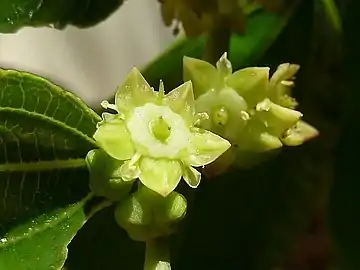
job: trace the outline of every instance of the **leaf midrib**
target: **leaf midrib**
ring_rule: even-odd
[[[42,120],[51,124],[55,124],[60,128],[69,132],[76,136],[82,137],[84,139],[89,143],[95,146],[96,148],[96,144],[95,141],[81,131],[62,122],[58,120],[53,118],[36,112],[32,112],[22,109],[15,108],[9,107],[0,107],[0,113],[3,112],[11,112],[16,113],[20,115],[24,115],[37,120]]]

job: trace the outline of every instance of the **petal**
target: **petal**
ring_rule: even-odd
[[[302,144],[306,141],[311,139],[319,135],[319,131],[315,128],[309,124],[303,121],[299,121],[295,126],[286,132],[285,136],[281,139],[284,144],[288,146],[297,146]]]
[[[253,106],[258,102],[264,99],[267,95],[269,74],[269,68],[259,67],[253,67],[249,68],[245,68],[238,71],[234,73],[226,79],[226,84],[236,90],[246,101],[249,107]]]
[[[181,178],[182,174],[182,168],[179,162],[175,160],[161,159],[154,159],[145,157],[140,160],[140,167],[141,173],[139,178],[142,183],[148,188],[156,192],[165,197],[169,194],[175,189],[179,182]]]
[[[223,77],[226,77],[232,74],[233,71],[231,62],[227,59],[227,53],[225,52],[221,57],[219,60],[216,64],[217,69],[219,70]]]
[[[296,101],[291,97],[291,90],[294,85],[292,81],[294,76],[297,72],[299,70],[300,66],[292,64],[286,63],[287,64],[282,64],[278,67],[276,71],[272,76],[270,80],[270,91],[269,95],[270,99],[277,103],[281,105],[292,109],[296,107],[297,105]]]
[[[259,146],[257,150],[260,151],[267,151],[277,149],[282,147],[282,143],[280,139],[277,137],[270,134],[266,132],[263,133],[262,132],[258,138]]]
[[[266,99],[262,102],[257,104],[256,108],[259,118],[266,124],[267,130],[270,134],[277,136],[282,136],[285,131],[295,125],[300,119],[303,115],[298,111],[294,110],[283,107],[272,102],[268,99]]]
[[[203,166],[213,162],[232,145],[228,141],[217,135],[205,130],[196,129],[196,130],[192,132],[191,137],[189,141],[189,146],[187,155],[185,158],[185,162],[190,165],[196,167]]]
[[[215,67],[208,63],[202,60],[197,59],[188,57],[184,57],[183,64],[183,71],[184,81],[192,81],[193,84],[195,97],[197,97],[202,94],[210,90],[221,86],[221,75]]]
[[[270,87],[272,88],[276,86],[278,84],[285,80],[291,80],[296,73],[297,73],[300,68],[300,66],[295,64],[285,63],[280,65],[279,65],[277,69],[270,79]]]
[[[183,166],[183,177],[186,182],[190,187],[195,188],[200,184],[201,177],[201,173],[192,167],[190,166]]]
[[[156,93],[149,85],[138,69],[133,68],[126,78],[122,85],[118,89],[115,98],[115,104],[120,112],[126,114],[130,112],[134,107],[140,106],[146,103],[151,102],[155,102],[157,95]]]
[[[176,113],[182,116],[188,125],[192,125],[194,119],[195,109],[195,103],[193,90],[192,83],[188,81],[170,92],[166,95],[164,99],[164,103],[172,109]]]
[[[130,135],[125,125],[124,121],[119,118],[114,118],[109,121],[103,122],[101,125],[100,124],[93,137],[97,142],[100,147],[109,155],[114,158],[119,160],[123,160],[130,159],[135,153],[132,141],[131,140]]]

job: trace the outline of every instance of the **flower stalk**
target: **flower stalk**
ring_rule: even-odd
[[[170,253],[168,245],[168,239],[164,237],[160,238],[157,238],[146,242],[146,250],[145,257],[144,270],[169,270],[171,269],[170,258]]]

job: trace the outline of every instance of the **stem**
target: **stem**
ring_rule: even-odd
[[[224,52],[228,52],[230,44],[231,31],[228,25],[227,19],[223,17],[219,17],[217,21],[215,28],[210,31],[206,42],[205,47],[203,58],[206,61],[214,65],[215,65]]]
[[[157,238],[146,242],[146,252],[145,259],[144,270],[169,270],[171,269],[170,260],[170,254],[168,245],[167,241],[169,240],[166,238]]]

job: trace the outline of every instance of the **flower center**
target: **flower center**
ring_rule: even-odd
[[[163,143],[165,143],[169,137],[171,133],[171,128],[163,118],[161,115],[160,117],[151,121],[150,120],[149,126],[150,130],[155,138]]]
[[[212,117],[215,124],[220,125],[226,125],[226,124],[228,120],[228,111],[226,107],[224,106],[218,106],[212,110]]]
[[[191,133],[188,126],[180,115],[174,112],[168,106],[160,106],[150,103],[148,103],[142,106],[134,108],[132,115],[129,119],[125,119],[126,124],[137,151],[146,156],[150,156],[156,158],[167,158],[174,159],[178,157],[182,150],[188,146]]]

